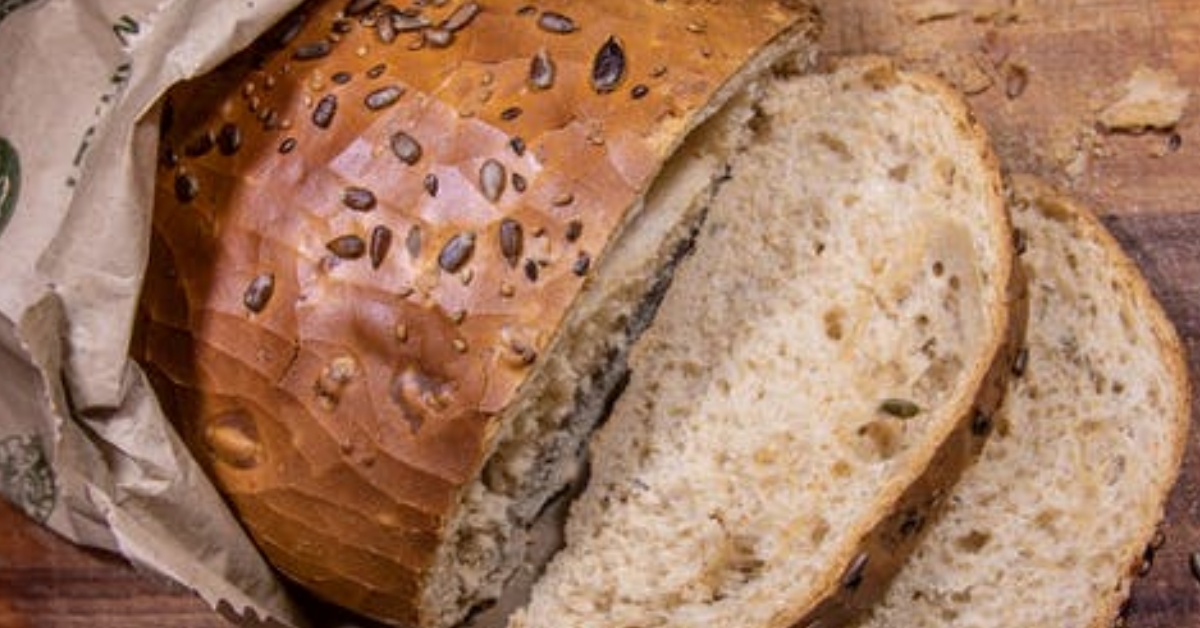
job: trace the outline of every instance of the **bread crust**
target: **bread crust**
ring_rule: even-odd
[[[506,0],[427,7],[422,15],[394,14],[383,3],[328,0],[306,4],[251,49],[213,74],[178,87],[169,98],[155,200],[151,254],[134,350],[184,438],[275,567],[328,600],[392,624],[429,626],[434,612],[420,603],[435,557],[464,490],[484,467],[501,413],[515,401],[587,280],[588,268],[605,253],[683,137],[730,95],[748,61],[813,39],[820,19],[807,3],[777,0],[734,3],[563,2],[528,3]]]
[[[1028,295],[1010,237],[996,242],[999,269],[1005,274],[991,278],[1004,288],[1006,298],[989,311],[992,329],[1001,330],[981,355],[992,355],[991,361],[976,364],[965,390],[973,392],[945,404],[956,417],[941,434],[931,435],[921,452],[912,457],[925,463],[910,469],[909,476],[895,486],[903,487],[881,497],[879,514],[873,526],[865,531],[856,550],[839,558],[843,566],[840,577],[825,580],[816,599],[821,601],[797,622],[781,617],[773,627],[824,628],[849,624],[881,598],[893,576],[897,574],[933,520],[940,515],[949,492],[964,470],[977,459],[992,430],[992,419],[1002,403],[1015,360],[1021,351],[1028,317]],[[881,87],[902,80],[924,91],[940,94],[991,176],[987,183],[992,218],[1000,233],[1011,233],[1011,221],[1007,210],[998,160],[993,151],[987,134],[959,93],[944,83],[925,74],[904,72],[892,59],[873,55],[836,60],[837,68],[855,67],[866,80],[878,82]]]
[[[1082,239],[1096,243],[1105,253],[1122,283],[1122,291],[1127,292],[1153,333],[1173,388],[1179,391],[1179,402],[1165,419],[1170,423],[1171,440],[1168,454],[1170,473],[1160,478],[1157,486],[1144,488],[1156,497],[1151,509],[1155,516],[1135,520],[1125,519],[1123,525],[1132,525],[1135,531],[1130,537],[1142,540],[1123,549],[1123,556],[1119,562],[1129,566],[1119,574],[1119,579],[1102,598],[1093,601],[1094,614],[1088,625],[1092,628],[1108,628],[1119,624],[1133,582],[1141,570],[1147,546],[1151,543],[1163,515],[1171,487],[1176,483],[1183,462],[1190,425],[1192,390],[1188,372],[1185,346],[1137,265],[1124,251],[1120,244],[1091,210],[1082,205],[1068,194],[1035,176],[1021,173],[1009,176],[1010,202],[1030,204],[1059,219],[1069,221]]]

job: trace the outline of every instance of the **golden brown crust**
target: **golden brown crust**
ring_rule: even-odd
[[[512,0],[453,3],[409,15],[382,3],[329,0],[307,4],[256,46],[212,75],[173,91],[157,187],[152,252],[143,301],[144,318],[135,353],[147,366],[170,415],[274,565],[323,597],[386,621],[422,625],[419,596],[461,492],[478,474],[497,428],[496,418],[514,399],[582,288],[593,258],[602,255],[681,138],[711,111],[713,98],[748,60],[781,37],[811,37],[817,17],[806,4],[773,0],[749,2],[547,2],[533,6]],[[362,15],[341,15],[350,8],[369,7]]]

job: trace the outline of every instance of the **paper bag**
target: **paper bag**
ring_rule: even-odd
[[[0,0],[0,264],[0,492],[33,518],[75,542],[121,553],[136,565],[171,578],[195,590],[209,604],[245,621],[300,626],[304,624],[285,590],[171,428],[138,366],[128,358],[128,346],[148,250],[160,96],[174,83],[208,71],[245,46],[297,4],[295,0]]]

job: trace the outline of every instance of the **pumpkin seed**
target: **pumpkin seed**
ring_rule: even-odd
[[[370,211],[376,206],[377,200],[374,194],[371,190],[365,188],[352,186],[345,189],[342,195],[342,201],[345,206],[356,211]]]
[[[411,258],[415,259],[419,256],[422,246],[422,232],[419,226],[413,224],[410,228],[406,236],[405,247]]]
[[[331,51],[331,45],[329,41],[322,40],[320,41],[304,44],[296,48],[293,54],[293,59],[301,61],[315,60],[329,55]]]
[[[458,7],[440,26],[449,32],[456,32],[467,26],[481,11],[480,5],[476,2],[466,2]]]
[[[242,142],[242,136],[239,128],[234,123],[226,123],[220,129],[217,136],[217,145],[222,155],[229,156],[233,155],[240,149]]]
[[[312,115],[312,121],[315,126],[322,129],[327,129],[331,124],[337,112],[337,97],[331,93],[322,98],[317,104]]]
[[[196,177],[190,173],[182,173],[176,176],[174,183],[174,188],[176,199],[185,204],[192,202],[199,194],[199,183]]]
[[[247,309],[254,313],[260,313],[263,311],[273,295],[275,284],[275,278],[273,274],[269,273],[265,273],[257,276],[250,282],[243,296],[243,303]]]
[[[365,14],[379,4],[379,0],[350,0],[343,10],[343,14],[350,17],[354,17]]]
[[[556,12],[546,11],[539,16],[538,25],[542,30],[553,33],[562,34],[567,34],[576,31],[577,27],[573,19],[567,16]]]
[[[420,159],[422,155],[422,148],[415,138],[401,130],[392,135],[390,142],[391,149],[398,159],[408,165],[415,165]]]
[[[852,591],[858,589],[864,580],[866,568],[869,562],[869,554],[866,552],[862,552],[854,558],[841,578],[841,584],[843,588]]]
[[[475,245],[476,235],[471,232],[463,232],[450,239],[443,248],[438,259],[439,266],[445,271],[451,273],[459,271],[473,254]]]
[[[532,88],[536,90],[543,90],[548,89],[553,86],[555,79],[556,71],[556,67],[549,54],[545,48],[541,48],[531,59],[529,73],[529,83]]]
[[[382,224],[372,229],[369,247],[369,254],[371,262],[373,268],[379,268],[386,258],[392,244],[393,236],[392,230]]]
[[[506,180],[506,171],[503,165],[494,159],[487,159],[481,167],[479,176],[480,188],[485,197],[493,203],[499,201],[505,188]]]
[[[625,52],[620,40],[614,36],[610,36],[597,53],[594,60],[592,74],[592,83],[595,90],[600,93],[607,93],[616,89],[624,77],[627,63]]]
[[[343,259],[357,259],[363,256],[366,252],[366,244],[361,237],[351,234],[338,237],[326,243],[326,248],[337,257]]]
[[[499,234],[501,251],[503,256],[510,266],[515,268],[519,260],[523,247],[523,228],[519,222],[511,218],[507,218],[501,221]]]
[[[906,419],[914,417],[922,411],[916,403],[908,400],[895,398],[890,398],[883,401],[880,405],[879,409],[883,412],[897,418]]]
[[[367,95],[364,100],[364,103],[369,110],[376,111],[389,107],[396,103],[405,92],[403,88],[395,85],[391,85],[376,90]]]

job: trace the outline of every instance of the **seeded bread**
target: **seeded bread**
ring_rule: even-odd
[[[1021,259],[1029,280],[1030,306],[1027,353],[1021,377],[1012,380],[1007,399],[979,463],[968,471],[951,494],[945,516],[934,525],[864,628],[987,627],[1105,628],[1112,625],[1152,542],[1168,492],[1179,470],[1188,424],[1190,396],[1181,343],[1132,261],[1088,210],[1031,177],[1014,178],[1013,219],[1027,247]]]
[[[651,309],[641,303],[663,282],[711,187],[719,180],[733,141],[708,145],[715,153],[688,156],[693,167],[663,167],[686,135],[769,67],[807,64],[819,21],[810,6],[798,0],[684,3],[590,1],[418,3],[405,9],[375,0],[323,0],[306,4],[247,52],[211,75],[181,86],[167,100],[149,267],[134,353],[146,367],[167,412],[265,553],[281,571],[331,601],[393,624],[449,626],[496,596],[522,560],[526,529],[541,508],[577,471],[580,445],[620,377],[614,362]],[[673,199],[662,212],[643,212],[644,198],[657,180],[656,197]]]
[[[509,624],[515,628],[583,626],[767,627],[833,625],[871,601],[904,556],[945,490],[981,446],[987,417],[995,410],[1020,327],[1020,299],[1014,283],[1012,241],[995,163],[983,134],[957,96],[935,79],[899,71],[883,59],[861,59],[819,76],[780,76],[764,85],[754,122],[755,140],[732,161],[731,180],[718,190],[693,255],[681,264],[656,319],[630,354],[631,381],[591,445],[592,473],[586,490],[570,509],[565,545],[534,588],[532,600]]]

